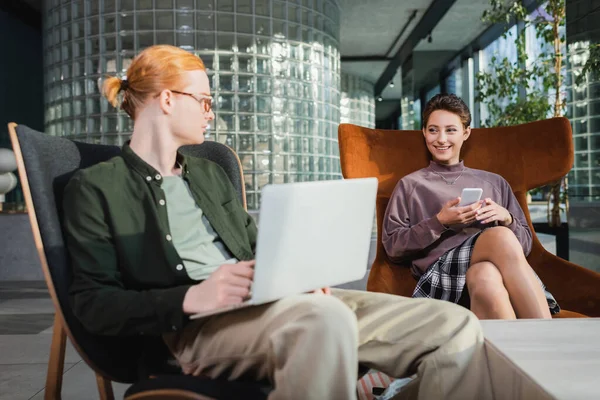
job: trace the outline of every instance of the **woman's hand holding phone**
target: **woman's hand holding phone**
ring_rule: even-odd
[[[440,223],[447,227],[452,225],[461,224],[469,224],[476,221],[477,211],[482,205],[481,200],[467,206],[457,207],[462,198],[458,197],[445,203],[441,211],[436,216]]]
[[[498,221],[500,225],[507,226],[511,224],[513,220],[513,218],[509,211],[496,203],[489,198],[484,199],[484,206],[477,211],[477,215],[476,219],[484,224],[487,224],[496,221]]]

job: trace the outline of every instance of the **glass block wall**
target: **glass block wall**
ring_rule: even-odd
[[[452,71],[451,74],[447,77],[446,84],[446,92],[455,94],[459,97],[463,98],[463,70],[462,65]]]
[[[571,200],[575,202],[579,201],[600,200],[600,72],[588,73],[582,84],[578,85],[575,82],[589,56],[589,49],[590,43],[586,41],[568,43],[569,53],[567,67],[567,76],[565,82],[567,89],[567,116],[570,120],[572,125],[575,153],[574,167],[569,174],[569,189]]]
[[[107,74],[124,75],[133,57],[145,48],[154,44],[169,44],[179,46],[200,56],[206,64],[216,100],[215,120],[206,137],[228,144],[237,151],[243,164],[249,209],[258,209],[260,188],[265,184],[341,178],[336,128],[340,120],[339,4],[337,0],[82,0],[47,0],[44,5],[45,121],[46,133],[96,143],[121,145],[132,132],[132,123],[124,113],[114,109],[99,95],[102,78]]]
[[[404,130],[421,130],[420,122],[420,118],[419,114],[420,110],[415,108],[414,83],[414,73],[411,69],[407,74],[402,76],[402,97],[400,101],[401,109],[401,114],[398,123],[399,129]]]
[[[346,73],[341,73],[341,92],[340,107],[341,123],[349,123],[369,128],[375,128],[375,101],[373,96],[374,90],[374,85],[368,81],[354,75]]]

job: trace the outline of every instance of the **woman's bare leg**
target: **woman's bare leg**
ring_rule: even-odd
[[[472,265],[481,262],[491,262],[496,266],[500,273],[514,309],[518,318],[551,318],[546,298],[542,289],[526,259],[521,246],[513,232],[505,227],[495,227],[486,230],[480,235],[475,244],[471,260]]]
[[[509,295],[505,287],[501,273],[493,263],[489,262],[479,262],[471,265],[466,274],[466,282],[471,302],[470,310],[480,319],[517,319],[510,300]]]

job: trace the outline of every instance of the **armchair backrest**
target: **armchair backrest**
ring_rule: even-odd
[[[533,231],[527,205],[526,196],[528,190],[556,181],[567,174],[573,165],[574,154],[571,127],[567,118],[554,118],[511,127],[473,129],[471,136],[462,148],[462,156],[466,166],[496,173],[504,177],[509,183],[526,215],[530,227]],[[377,200],[377,253],[369,278],[367,289],[371,290],[410,296],[416,284],[408,268],[395,268],[386,255],[381,240],[381,228],[385,211],[394,187],[401,178],[408,174],[425,167],[429,164],[429,156],[421,130],[399,131],[371,129],[343,123],[339,128],[339,142],[342,173],[345,178],[377,177],[379,181]],[[544,281],[544,274],[538,270],[535,260],[545,251],[534,234],[533,247],[529,260]]]

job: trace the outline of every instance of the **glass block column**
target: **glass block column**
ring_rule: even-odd
[[[575,81],[582,73],[583,67],[590,56],[590,48],[594,46],[600,46],[600,28],[596,22],[596,16],[594,6],[589,2],[578,0],[568,1],[566,7],[566,20],[568,50],[566,86],[567,90],[567,116],[571,121],[573,130],[575,153],[574,167],[569,175],[569,190],[572,203],[595,201],[600,200],[600,71],[592,71],[584,76],[582,82],[578,85]]]
[[[582,84],[578,85],[574,82],[581,73],[582,68],[589,56],[589,42],[576,42],[569,44],[569,61],[567,65],[567,117],[571,120],[575,151],[575,159],[573,168],[569,175],[569,189],[572,202],[595,200],[600,200],[600,73],[591,73],[586,76]]]
[[[176,45],[200,56],[207,67],[216,101],[215,120],[207,134],[207,139],[226,143],[238,152],[243,164],[249,209],[257,209],[260,201],[260,190],[265,184],[341,178],[336,128],[340,120],[339,4],[337,0],[76,0],[46,0],[44,9],[45,119],[46,133],[95,143],[122,144],[131,135],[132,123],[123,112],[113,109],[100,95],[101,79],[107,74],[124,75],[133,57],[145,48],[154,44]]]
[[[341,96],[340,105],[341,123],[349,123],[369,128],[375,128],[375,114],[374,85],[368,81],[354,75],[342,72],[341,77]]]

